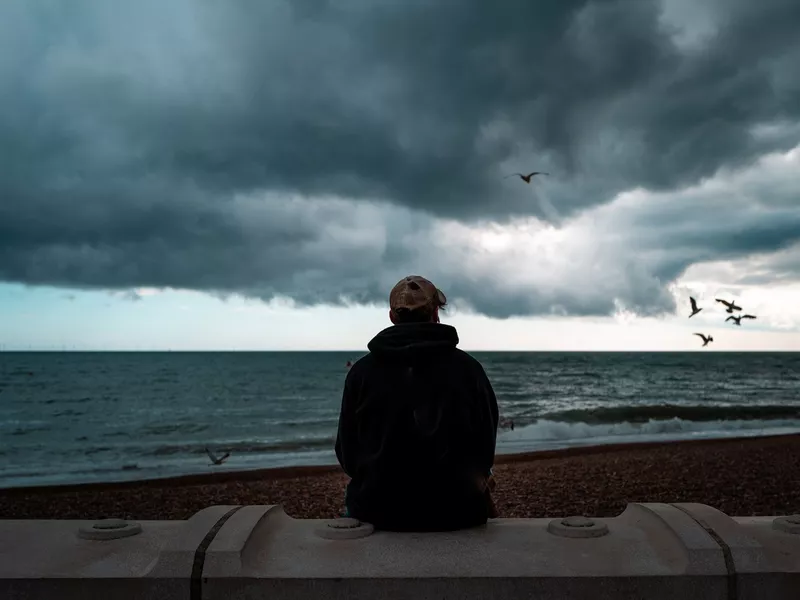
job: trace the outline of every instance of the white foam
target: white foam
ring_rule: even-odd
[[[507,453],[541,449],[600,444],[691,439],[787,434],[800,432],[800,420],[723,420],[698,422],[675,418],[668,420],[651,420],[641,423],[624,422],[608,424],[569,423],[544,420],[498,434],[497,449],[498,453]]]

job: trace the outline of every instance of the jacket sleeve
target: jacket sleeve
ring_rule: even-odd
[[[335,448],[335,452],[339,463],[347,475],[352,478],[355,472],[358,449],[357,428],[355,420],[355,412],[357,401],[355,392],[357,388],[354,384],[354,372],[352,368],[346,378],[343,391]]]
[[[496,396],[492,386],[485,372],[481,366],[478,375],[478,391],[479,419],[477,424],[478,430],[478,454],[477,458],[481,469],[487,476],[494,465],[495,451],[499,413]]]

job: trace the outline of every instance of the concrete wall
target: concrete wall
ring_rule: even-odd
[[[337,599],[379,598],[384,599],[592,599],[800,600],[800,517],[730,517],[704,504],[630,504],[619,517],[607,519],[497,519],[483,528],[442,534],[397,534],[372,531],[371,527],[346,519],[331,521],[292,519],[278,506],[213,506],[184,521],[105,522],[63,521],[0,521],[0,600],[81,598],[214,600],[314,598]]]

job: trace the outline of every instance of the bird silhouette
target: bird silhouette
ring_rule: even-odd
[[[536,175],[549,175],[549,173],[541,172],[532,172],[526,175],[519,173],[515,173],[507,176],[506,178],[515,176],[519,176],[522,180],[529,184],[530,184],[532,177]]]
[[[215,465],[220,465],[230,456],[230,452],[225,453],[222,457],[217,457],[206,447],[205,449],[211,461],[210,466]]]
[[[740,326],[741,326],[741,322],[740,324],[741,319],[756,319],[756,317],[752,315],[743,315],[739,316],[731,315],[725,320],[726,322],[732,320],[733,320],[735,325]]]
[[[699,333],[695,333],[692,335],[700,336],[703,340],[703,347],[707,346],[709,342],[710,342],[714,341],[712,336],[706,336],[703,334]]]
[[[714,299],[718,302],[721,303],[727,307],[726,313],[732,313],[735,311],[740,311],[743,309],[735,304],[735,302],[729,302],[724,300],[718,299]]]
[[[692,297],[690,297],[690,301],[692,312],[689,316],[689,318],[690,318],[704,309],[698,308],[695,299]]]

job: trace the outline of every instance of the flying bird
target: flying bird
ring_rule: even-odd
[[[520,173],[516,173],[506,176],[505,178],[516,176],[518,176],[524,181],[529,184],[530,184],[532,177],[536,175],[549,175],[549,173],[541,172],[532,172],[526,175]]]
[[[714,299],[718,302],[724,304],[727,308],[726,312],[728,313],[732,313],[735,311],[740,311],[743,309],[735,304],[735,300],[734,302],[729,302],[724,300],[718,299]]]
[[[695,333],[692,335],[700,336],[703,340],[703,347],[707,346],[709,342],[710,342],[714,341],[712,336],[706,336],[703,334],[699,333]]]
[[[690,301],[692,312],[689,316],[689,318],[690,318],[704,309],[698,308],[695,299],[692,297],[690,297]]]
[[[225,453],[224,455],[218,458],[206,447],[205,449],[211,461],[209,466],[216,465],[220,465],[230,456],[230,452]]]
[[[734,315],[730,315],[725,321],[727,321],[733,320],[735,325],[739,326],[741,325],[740,321],[742,320],[740,319],[756,319],[756,317],[752,315],[742,315],[738,317]]]

